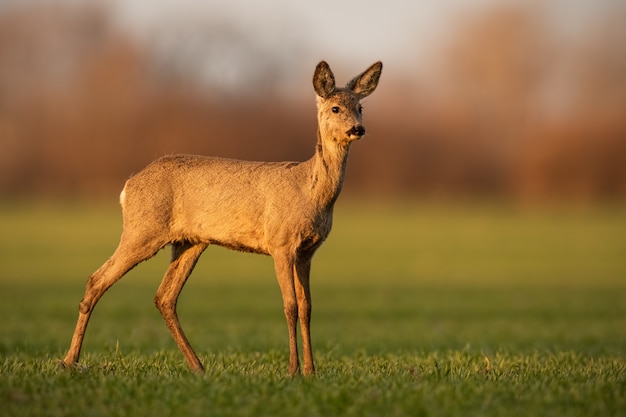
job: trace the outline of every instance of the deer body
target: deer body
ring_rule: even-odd
[[[333,207],[342,187],[350,144],[362,136],[360,99],[374,92],[383,66],[378,62],[351,81],[345,88],[336,88],[333,75],[326,63],[322,61],[316,68],[313,82],[318,98],[318,140],[315,153],[311,159],[303,162],[256,162],[188,155],[167,156],[154,161],[127,181],[120,197],[123,214],[123,232],[116,252],[89,278],[84,296],[79,306],[79,317],[69,350],[63,362],[67,367],[78,361],[86,327],[94,307],[105,291],[138,263],[151,257],[168,244],[172,246],[172,260],[155,297],[155,302],[191,370],[202,371],[203,367],[181,328],[176,312],[177,298],[199,257],[209,245],[214,244],[233,249],[272,256],[282,296],[289,333],[291,375],[300,371],[295,327],[299,318],[302,332],[305,375],[314,372],[310,335],[311,300],[309,282],[310,265],[314,253],[331,231]]]
[[[334,200],[340,189],[340,183],[325,190],[313,177],[311,166],[316,161],[273,163],[243,161],[187,155],[166,156],[157,160],[127,181],[121,197],[121,202],[125,213],[141,213],[138,217],[142,223],[149,219],[151,232],[158,239],[167,243],[176,241],[203,242],[249,252],[270,255],[280,248],[291,246],[295,249],[307,242],[311,244],[321,242],[329,233]],[[158,188],[161,192],[154,194],[154,188]],[[130,223],[134,217],[125,216]],[[171,188],[170,184],[182,184]],[[162,184],[155,183],[157,177]],[[340,179],[341,173],[335,173]],[[247,197],[242,201],[242,194]]]

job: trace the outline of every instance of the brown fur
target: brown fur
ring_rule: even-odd
[[[79,317],[69,350],[62,363],[67,366],[77,363],[88,321],[95,305],[105,291],[138,263],[150,258],[166,245],[172,245],[172,261],[155,296],[155,302],[191,370],[202,371],[203,367],[181,328],[176,311],[177,298],[199,257],[210,244],[272,256],[283,299],[289,333],[290,357],[289,374],[300,372],[296,336],[296,323],[300,319],[304,352],[304,375],[314,372],[310,335],[311,298],[309,288],[309,275],[312,256],[331,231],[333,206],[341,190],[350,143],[363,135],[359,101],[375,90],[383,66],[379,61],[347,84],[346,88],[336,88],[333,74],[325,62],[319,62],[315,72],[313,82],[318,104],[318,142],[314,156],[305,162],[256,162],[188,155],[167,156],[154,161],[127,181],[120,197],[123,214],[123,231],[119,245],[109,260],[90,276],[79,309]]]

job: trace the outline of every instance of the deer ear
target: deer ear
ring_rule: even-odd
[[[313,79],[313,84],[316,94],[322,98],[326,98],[330,96],[335,90],[335,81],[334,76],[329,66],[325,61],[321,61],[316,67]]]
[[[378,61],[361,74],[357,76],[348,83],[345,87],[355,92],[361,99],[371,94],[377,87],[382,69],[382,62]]]

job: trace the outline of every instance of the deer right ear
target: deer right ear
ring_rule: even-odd
[[[363,98],[371,94],[377,87],[382,69],[382,62],[378,61],[361,74],[356,77],[349,82],[346,87],[354,92],[361,98]]]
[[[314,89],[318,96],[322,98],[328,98],[335,90],[335,81],[334,76],[329,66],[325,61],[321,61],[316,67],[313,79],[313,83]]]

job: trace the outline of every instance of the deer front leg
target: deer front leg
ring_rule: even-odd
[[[301,331],[303,342],[303,374],[308,375],[315,372],[310,334],[310,321],[312,308],[310,288],[310,281],[311,255],[300,255],[296,261],[295,270],[296,277],[295,284],[297,300]]]
[[[283,256],[274,256],[274,261],[276,274],[283,298],[284,310],[288,326],[290,355],[289,366],[289,374],[293,375],[299,372],[299,364],[297,342],[297,334],[296,329],[298,318],[298,307],[294,282],[294,262],[291,258]]]

